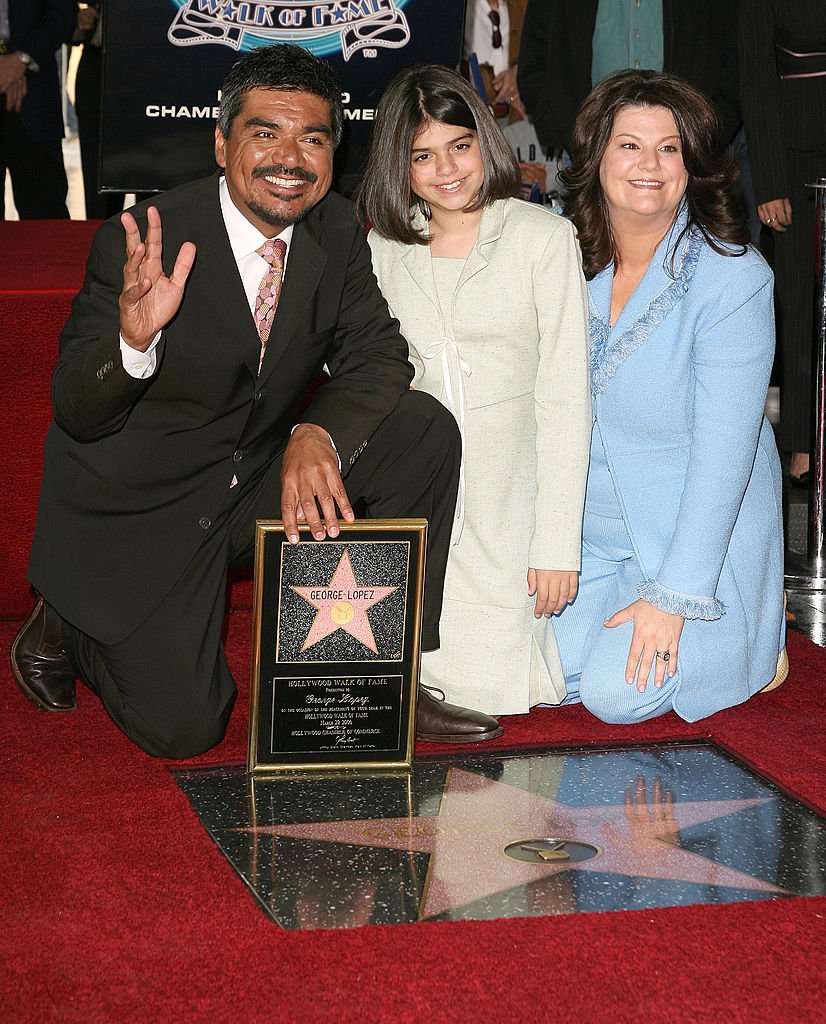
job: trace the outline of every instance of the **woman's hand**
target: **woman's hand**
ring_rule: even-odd
[[[603,624],[610,629],[626,621],[633,621],[633,636],[626,667],[626,682],[632,684],[635,680],[639,693],[645,691],[652,663],[656,660],[654,683],[656,687],[662,687],[666,673],[672,677],[677,669],[678,646],[684,622],[683,616],[662,611],[643,599],[639,599],[630,605],[614,614]]]
[[[529,568],[527,574],[528,594],[532,597],[536,595],[534,616],[538,618],[561,612],[566,605],[574,600],[578,587],[578,573],[564,570],[546,570]]]
[[[635,786],[627,785],[624,800],[624,809],[632,844],[643,850],[654,840],[666,842],[675,847],[681,846],[680,830],[675,815],[675,798],[672,789],[658,776],[653,779],[650,803],[647,798],[645,777],[639,775]]]
[[[792,207],[789,198],[780,198],[758,205],[757,210],[761,222],[775,231],[784,232],[792,222]]]
[[[518,112],[520,120],[528,116],[520,97],[517,82],[517,66],[513,65],[495,76],[493,83],[496,93],[494,100],[495,103],[505,102]]]

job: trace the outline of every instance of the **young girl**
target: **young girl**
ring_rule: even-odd
[[[371,151],[357,203],[372,228],[369,237],[379,284],[409,343],[416,374],[413,386],[432,393],[454,413],[462,433],[464,457],[445,591],[440,650],[422,656],[422,683],[443,690],[448,700],[494,714],[526,713],[536,703],[560,703],[566,692],[553,632],[542,628],[542,617],[559,612],[576,594],[591,419],[588,393],[586,292],[575,233],[569,222],[538,206],[511,198],[520,186],[517,163],[487,108],[464,79],[447,68],[433,65],[405,70],[391,82],[379,106]]]

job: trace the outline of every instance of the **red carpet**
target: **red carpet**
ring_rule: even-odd
[[[162,762],[150,760],[120,735],[92,696],[80,690],[78,712],[66,715],[41,714],[15,691],[7,672],[0,705],[6,727],[3,817],[7,917],[3,931],[5,1019],[19,1021],[406,1021],[458,1022],[520,1018],[628,1022],[723,1020],[738,1022],[817,1020],[825,975],[823,948],[826,937],[826,898],[490,922],[444,923],[335,932],[283,933],[263,915],[201,826]],[[644,728],[620,730],[595,723],[578,707],[506,720],[501,746],[614,742],[711,736],[820,809],[826,808],[826,653],[798,636],[791,636],[792,676],[781,690],[692,727],[669,716]],[[224,744],[199,763],[243,760],[246,712],[243,693]],[[231,662],[240,680],[246,674],[250,620],[246,612],[231,615],[228,642]],[[7,648],[14,629],[6,623],[1,631]]]
[[[93,236],[101,221],[78,221],[56,220],[52,221],[0,221],[0,295],[6,292],[30,293],[37,292],[62,292],[71,298],[82,284],[85,259]]]
[[[82,283],[86,257],[97,222],[65,221],[0,221],[0,358],[6,370],[0,375],[0,426],[4,443],[0,448],[0,478],[4,482],[0,502],[4,537],[0,547],[0,618],[24,617],[31,602],[25,579],[25,565],[34,524],[37,492],[42,471],[42,441],[51,418],[49,387],[51,371],[57,358],[59,333],[69,313],[71,299]]]
[[[726,1020],[735,1024],[805,1022],[821,1019],[826,977],[826,898],[484,922],[431,923],[336,932],[283,933],[262,913],[201,826],[163,763],[146,757],[121,736],[93,697],[81,688],[76,713],[52,716],[39,712],[19,694],[5,666],[0,686],[4,908],[0,1018],[16,1022],[184,1022],[357,1022],[494,1022],[518,1020],[654,1024]],[[0,222],[0,329],[3,519],[0,641],[5,652],[30,602],[24,575],[41,464],[40,448],[49,417],[48,379],[71,292],[79,285],[92,229],[78,222],[12,224]],[[621,729],[600,725],[577,707],[509,719],[499,748],[711,737],[820,810],[826,811],[826,653],[795,634],[790,639],[792,674],[782,689],[692,727],[670,715],[645,727]],[[228,653],[242,691],[225,742],[199,764],[244,760],[250,612],[229,615]],[[249,588],[244,583],[232,593],[235,609],[248,605]]]

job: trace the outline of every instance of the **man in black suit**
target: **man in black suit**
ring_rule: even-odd
[[[62,150],[64,129],[55,53],[61,45],[71,41],[75,25],[76,7],[74,0],[0,0],[0,220],[4,215],[4,185],[6,169],[11,176],[15,205],[21,219],[44,218],[69,218],[66,205],[67,183]]]
[[[25,694],[47,711],[74,707],[74,672],[98,694],[117,725],[149,754],[188,757],[217,744],[223,736],[236,691],[221,644],[226,569],[252,558],[255,520],[281,512],[288,538],[296,543],[302,517],[316,539],[338,536],[337,513],[352,521],[351,500],[364,499],[372,516],[424,516],[430,521],[422,646],[437,647],[441,592],[458,477],[458,431],[450,415],[426,394],[406,390],[412,376],[406,345],[377,287],[364,234],[348,202],[330,191],[334,150],[343,126],[340,89],[328,65],[295,45],[258,48],[237,63],[224,83],[214,152],[223,174],[173,190],[120,216],[127,241],[115,219],[102,226],[92,246],[85,281],[63,333],[51,390],[55,419],[46,439],[43,482],[28,577],[42,596],[11,648],[14,674]],[[422,691],[416,729],[420,738],[458,742],[486,739],[502,733],[494,719],[438,701]],[[285,243],[283,282],[269,336],[263,345],[254,318],[274,236]],[[297,407],[324,364],[332,375],[299,419]]]
[[[816,192],[810,184],[826,173],[826,5],[820,0],[740,0],[739,30],[743,111],[759,218],[773,233],[775,286],[779,360],[782,367],[778,445],[782,451],[791,453],[789,470],[792,483],[808,489],[809,461],[813,440],[812,331],[815,293],[814,250]]]
[[[518,67],[519,92],[544,147],[554,150],[570,149],[572,126],[581,104],[592,88],[592,65],[594,36],[599,16],[607,11],[608,0],[528,0],[523,25]],[[662,64],[659,69],[684,77],[714,101],[721,118],[724,144],[730,141],[740,125],[737,67],[736,0],[662,0]],[[630,25],[634,23],[630,11],[634,6],[633,0],[625,0]],[[651,2],[642,10],[643,17],[651,18]]]

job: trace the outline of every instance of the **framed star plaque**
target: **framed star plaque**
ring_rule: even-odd
[[[410,768],[413,762],[427,523],[423,518],[342,522],[338,538],[315,541],[306,525],[300,527],[299,543],[290,545],[279,520],[258,520],[256,534],[253,647],[247,771],[262,772],[285,769]]]

